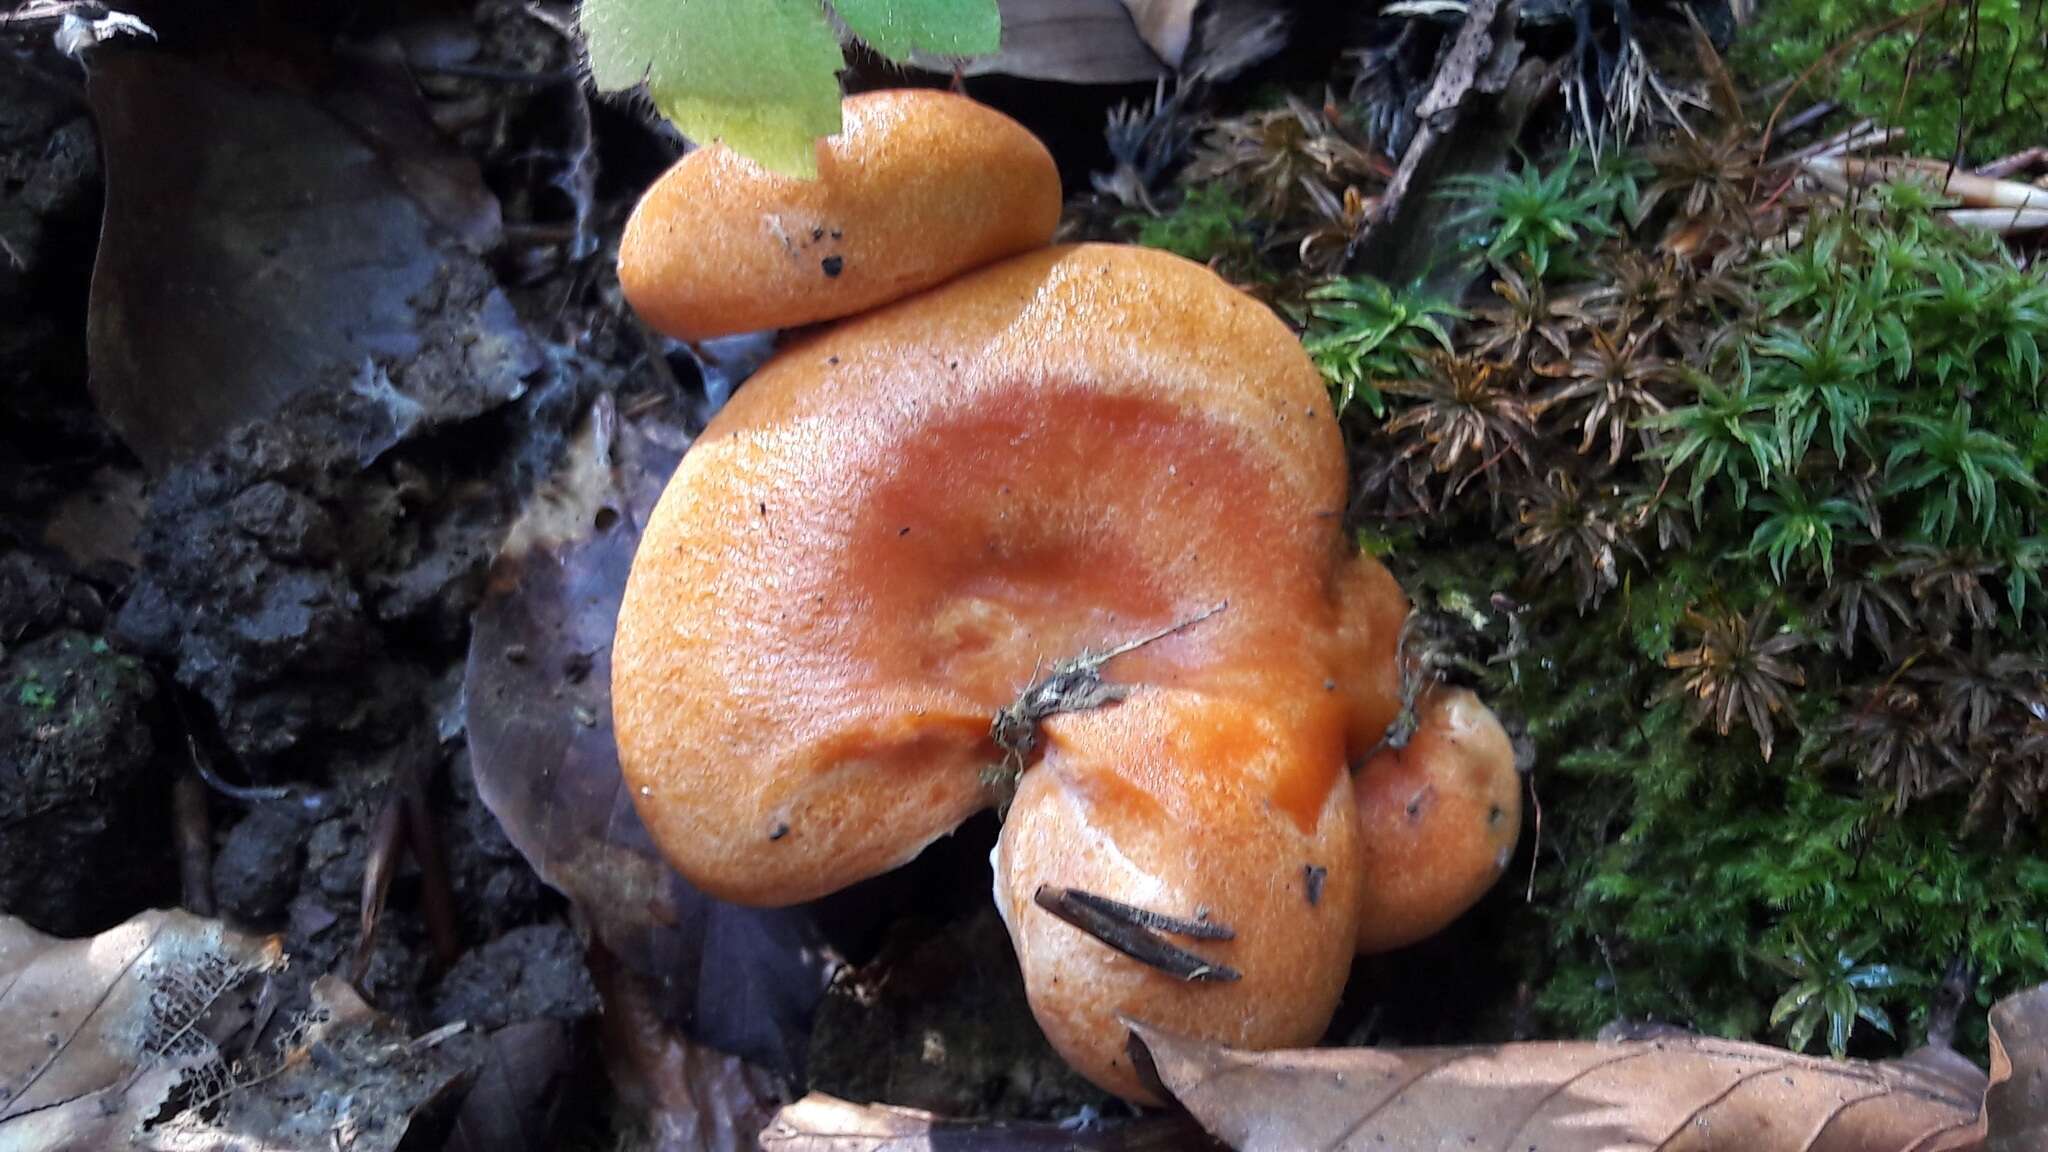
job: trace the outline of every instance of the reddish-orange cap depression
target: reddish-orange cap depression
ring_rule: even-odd
[[[1016,121],[964,97],[933,90],[894,90],[851,96],[843,102],[843,131],[818,145],[819,176],[809,181],[774,174],[721,145],[704,146],[684,157],[642,197],[620,242],[619,277],[627,298],[648,325],[675,338],[692,340],[761,329],[789,327],[852,315],[950,279],[960,273],[1050,242],[1062,202],[1057,171],[1044,146]]]
[[[626,591],[613,659],[616,732],[626,780],[657,844],[694,883],[718,896],[761,905],[802,901],[896,866],[990,800],[981,773],[995,758],[989,719],[1051,662],[1106,648],[1227,602],[1226,611],[1110,664],[1107,679],[1258,701],[1307,692],[1341,699],[1345,688],[1322,667],[1336,623],[1332,586],[1345,472],[1334,416],[1321,380],[1284,324],[1204,268],[1170,255],[1131,247],[1085,246],[1035,251],[813,335],[779,354],[738,393],[686,456],[648,524]],[[1341,755],[1274,778],[1270,803],[1309,830],[1341,770]]]

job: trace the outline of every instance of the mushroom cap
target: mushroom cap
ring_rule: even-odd
[[[1437,933],[1478,901],[1504,872],[1518,840],[1521,820],[1521,782],[1510,740],[1492,712],[1467,689],[1437,687],[1418,704],[1418,726],[1404,748],[1381,750],[1360,771],[1354,785],[1360,819],[1361,902],[1356,946],[1361,953],[1376,953],[1405,946]]]
[[[817,897],[899,865],[993,799],[982,771],[997,760],[989,720],[1052,662],[1107,648],[1227,602],[1227,610],[1109,663],[1105,679],[1284,709],[1303,696],[1342,701],[1346,692],[1328,689],[1345,466],[1334,414],[1321,379],[1279,319],[1199,265],[1154,250],[1088,245],[1036,250],[812,335],[783,350],[734,396],[684,458],[648,523],[625,593],[613,655],[615,729],[625,780],[655,843],[692,883],[719,898],[773,906]],[[1290,816],[1311,831],[1343,772],[1339,755],[1289,758],[1273,786]],[[1063,716],[1049,730],[1087,727]]]
[[[1295,782],[1344,757],[1341,700],[1310,692],[1263,703],[1167,688],[1143,691],[1114,708],[1053,718],[1043,763],[1026,774],[1004,826],[995,856],[997,905],[1011,931],[1034,1015],[1060,1055],[1094,1083],[1125,1098],[1156,1103],[1131,1068],[1124,1018],[1142,1020],[1233,1046],[1256,1049],[1313,1044],[1327,1027],[1350,972],[1358,910],[1356,813],[1346,772],[1305,812]],[[1240,974],[1234,982],[1189,982],[1124,956],[1033,903],[1040,885],[1078,889],[1151,911],[1228,927],[1235,936],[1221,941],[1168,938],[1168,942]]]
[[[629,219],[621,243],[618,274],[627,299],[650,327],[686,341],[854,315],[1010,255],[1048,244],[1062,207],[1059,180],[1051,155],[1030,132],[1001,113],[964,97],[933,90],[892,90],[852,96],[843,101],[843,130],[818,145],[818,179],[802,180],[773,173],[720,144],[698,148],[681,159],[646,192]]]

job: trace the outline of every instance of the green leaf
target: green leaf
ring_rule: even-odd
[[[834,0],[833,8],[851,31],[880,54],[898,63],[906,62],[912,53],[922,52],[951,56],[987,55],[996,52],[1000,45],[1001,20],[996,0]]]
[[[1811,1002],[1806,1009],[1799,1014],[1792,1024],[1787,1037],[1787,1047],[1793,1052],[1805,1052],[1810,1042],[1815,1029],[1820,1021],[1821,1012],[1817,1004]]]
[[[1859,1003],[1856,1016],[1887,1036],[1897,1037],[1888,1013],[1878,1006]]]
[[[699,142],[720,141],[773,171],[807,178],[816,175],[815,140],[838,132],[841,124],[837,73],[845,61],[837,37],[816,0],[584,0],[581,17],[593,78],[601,92],[623,91],[644,82],[654,106],[686,135]]]
[[[1769,1021],[1771,1027],[1777,1028],[1787,1019],[1806,1008],[1822,991],[1821,985],[1809,981],[1796,985],[1785,993],[1775,1004],[1770,1014]]]

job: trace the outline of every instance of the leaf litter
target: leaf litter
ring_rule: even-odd
[[[276,940],[253,937],[181,911],[151,911],[93,937],[63,940],[41,934],[12,918],[0,918],[0,1151],[211,1148],[227,1152],[296,1152],[337,1147],[373,1152],[397,1148],[416,1114],[445,1099],[468,1076],[474,1057],[455,1025],[412,1039],[338,980],[323,976],[308,987],[287,980],[285,958]]]

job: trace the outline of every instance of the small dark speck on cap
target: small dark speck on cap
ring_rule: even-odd
[[[842,273],[844,265],[844,257],[837,255],[825,257],[821,261],[821,267],[825,275],[830,278],[835,278]]]
[[[839,357],[835,355],[828,357],[827,361],[828,365],[837,365],[839,362]]]
[[[1304,865],[1304,877],[1307,901],[1312,906],[1318,906],[1328,869],[1315,865]]]
[[[900,527],[898,537],[907,536],[911,530],[909,526]]]
[[[777,823],[768,834],[771,841],[778,841],[784,838],[789,833],[790,829],[788,823]]]

